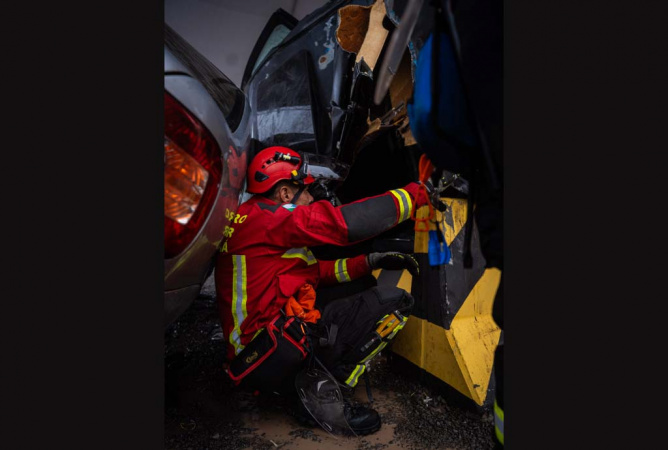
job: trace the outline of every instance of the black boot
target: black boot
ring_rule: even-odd
[[[349,401],[344,401],[344,415],[350,427],[356,434],[361,436],[373,433],[379,430],[381,426],[381,420],[379,415],[375,409],[362,406],[353,406]]]
[[[354,406],[346,400],[344,400],[344,416],[349,426],[354,431],[356,435],[367,435],[375,432],[379,430],[381,426],[381,420],[379,414],[373,409],[362,406]],[[294,405],[293,412],[294,417],[301,426],[314,428],[319,426],[317,422],[299,399]]]

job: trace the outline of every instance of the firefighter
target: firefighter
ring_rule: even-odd
[[[345,390],[354,388],[367,364],[404,325],[413,303],[411,295],[399,288],[375,286],[343,298],[319,301],[317,293],[325,286],[346,283],[369,276],[373,269],[407,269],[414,275],[418,273],[418,263],[409,255],[398,253],[374,253],[331,261],[317,260],[308,247],[326,244],[343,246],[369,239],[410,218],[413,209],[429,200],[418,193],[419,183],[413,182],[402,188],[340,206],[333,206],[329,201],[315,201],[307,188],[316,180],[306,169],[300,154],[286,147],[269,147],[259,152],[249,165],[247,174],[248,192],[255,195],[239,206],[227,232],[228,238],[218,257],[215,272],[216,289],[221,320],[227,341],[227,358],[231,366],[241,358],[234,358],[247,347],[253,347],[264,329],[275,322],[296,299],[317,298],[308,327],[326,336],[313,344],[315,354]],[[345,419],[356,434],[363,435],[377,431],[382,423],[376,410],[346,403]],[[256,383],[248,388],[263,390],[263,385],[276,386],[276,376],[286,377],[283,362],[263,363],[256,369],[269,368],[254,378]],[[259,350],[244,358],[254,364],[262,359],[262,345],[257,344]],[[382,339],[375,333],[386,324],[393,324],[393,329]],[[295,386],[289,378],[283,386]],[[250,372],[255,368],[248,365],[244,372]]]

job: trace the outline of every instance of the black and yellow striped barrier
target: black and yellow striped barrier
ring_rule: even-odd
[[[489,404],[494,399],[487,395],[494,361],[494,353],[501,331],[492,318],[493,300],[500,281],[501,272],[496,269],[485,269],[484,259],[480,251],[477,230],[475,226],[472,238],[473,267],[467,270],[463,266],[463,256],[465,227],[467,216],[466,200],[442,198],[449,207],[444,214],[436,211],[436,223],[429,223],[430,230],[435,230],[438,224],[453,255],[450,263],[435,267],[430,266],[427,252],[429,235],[428,231],[415,231],[414,255],[420,264],[420,276],[414,280],[407,271],[400,272],[374,271],[380,285],[392,284],[411,292],[415,300],[413,312],[401,333],[397,335],[391,348],[394,361],[419,373],[430,381],[444,384],[472,400],[478,405]],[[417,211],[417,218],[428,217],[428,207],[424,206]]]

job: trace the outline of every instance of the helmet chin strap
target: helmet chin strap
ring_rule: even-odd
[[[291,201],[291,203],[296,204],[296,203],[301,195],[305,189],[305,185],[301,185],[296,193],[293,197]]]

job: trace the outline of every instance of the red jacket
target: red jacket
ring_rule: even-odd
[[[258,194],[240,206],[226,234],[228,239],[218,256],[215,273],[218,302],[224,333],[228,341],[228,356],[230,361],[268,322],[277,315],[289,297],[295,294],[300,287],[306,283],[316,286],[350,281],[371,272],[364,255],[333,261],[318,261],[307,247],[325,244],[348,245],[374,236],[409,218],[414,207],[418,184],[410,183],[406,187],[337,207],[325,201],[318,201],[306,206],[280,205]]]

